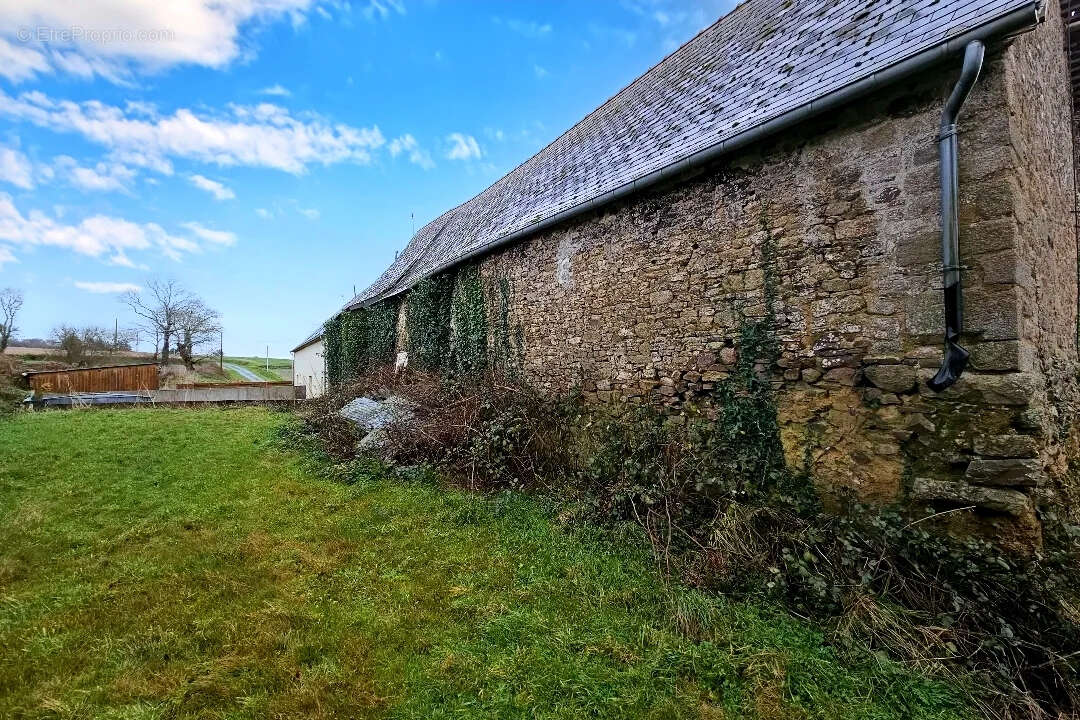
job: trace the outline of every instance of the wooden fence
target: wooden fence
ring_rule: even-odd
[[[159,386],[157,365],[153,363],[107,366],[66,370],[28,372],[24,374],[35,394],[58,394],[84,392],[106,392],[128,390],[156,390]]]

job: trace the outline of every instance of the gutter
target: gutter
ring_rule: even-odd
[[[941,392],[955,383],[966,367],[971,354],[959,344],[963,319],[963,302],[958,243],[958,164],[957,117],[981,71],[986,48],[980,40],[973,40],[966,47],[960,76],[943,109],[939,138],[943,280],[945,329],[943,362],[937,373],[927,384],[934,392]]]
[[[932,67],[974,41],[982,41],[1028,29],[1042,21],[1042,0],[1034,0],[1027,5],[985,24],[955,36],[934,47],[899,62],[805,104],[799,106],[763,123],[635,180],[630,181],[601,195],[528,225],[476,248],[462,256],[437,266],[422,277],[429,277],[506,245],[635,193],[642,191],[707,165],[721,157],[758,142],[767,137],[788,129],[809,119],[848,104],[853,100]],[[376,296],[356,306],[362,307],[406,291],[408,286]]]

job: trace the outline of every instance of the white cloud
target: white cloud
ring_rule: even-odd
[[[482,157],[483,154],[479,145],[473,136],[455,132],[448,135],[445,141],[450,144],[450,148],[446,154],[446,158],[454,160],[468,160]]]
[[[218,245],[229,246],[235,244],[237,237],[235,233],[227,231],[214,230],[206,227],[197,222],[187,222],[182,225],[201,239]]]
[[[0,246],[0,268],[6,263],[17,263],[18,261],[12,252],[7,247]]]
[[[303,208],[298,206],[297,209],[298,212],[303,215],[310,220],[316,220],[321,217],[321,213],[319,210],[312,208]]]
[[[404,4],[399,0],[368,0],[367,4],[361,9],[361,13],[367,21],[378,20],[386,20],[393,12],[403,16],[406,12]]]
[[[531,38],[541,38],[550,34],[553,28],[550,23],[541,23],[534,21],[528,21],[517,19],[503,19],[499,17],[495,17],[492,21],[499,25],[503,25],[512,31],[523,36]]]
[[[421,148],[415,138],[410,134],[406,134],[392,140],[388,145],[388,149],[392,157],[396,157],[403,152],[407,152],[409,161],[425,170],[432,169],[435,165],[429,152]]]
[[[85,191],[125,191],[135,176],[136,172],[120,163],[112,162],[98,162],[92,167],[81,166],[74,158],[65,155],[57,156],[51,164],[33,163],[21,152],[12,148],[0,146],[0,179],[23,189],[32,189],[38,183],[60,180]]]
[[[317,0],[170,0],[166,2],[146,2],[142,0],[110,0],[106,7],[94,2],[57,2],[53,0],[5,0],[0,3],[0,73],[16,83],[42,73],[59,72],[86,78],[98,75],[116,82],[128,82],[135,72],[153,72],[185,64],[221,69],[239,57],[252,54],[252,43],[241,35],[285,17],[297,26]]]
[[[29,48],[13,44],[0,36],[0,74],[12,82],[17,83],[30,78],[38,73],[47,71],[49,67],[48,63],[43,56],[36,51]]]
[[[77,288],[93,293],[102,294],[108,294],[130,292],[138,292],[142,290],[141,286],[130,283],[99,281],[75,281],[74,284]]]
[[[13,247],[29,247],[42,246],[64,248],[85,256],[101,258],[112,264],[133,265],[127,255],[128,251],[146,251],[156,249],[171,259],[180,260],[183,252],[199,252],[198,244],[188,239],[172,235],[155,223],[136,223],[120,218],[98,215],[87,218],[76,224],[65,224],[36,209],[25,215],[16,207],[10,195],[0,192],[0,252],[10,255]]]
[[[273,217],[273,212],[265,208],[260,207],[255,210],[256,214],[263,219],[269,219]]]
[[[12,148],[0,147],[0,180],[24,189],[30,189],[34,188],[33,166],[25,155],[21,152]]]
[[[192,185],[213,195],[218,200],[235,199],[235,193],[232,189],[219,182],[198,174],[193,174],[189,178]]]
[[[543,78],[549,75],[549,71],[543,67],[538,64],[534,63],[533,67],[534,73],[537,78]]]
[[[274,84],[274,85],[264,88],[258,91],[259,94],[270,96],[285,97],[291,97],[291,92],[280,84]]]
[[[82,190],[96,192],[121,191],[126,190],[130,182],[135,176],[135,171],[119,163],[111,163],[99,162],[92,168],[80,166],[76,160],[69,156],[58,156],[54,161],[54,167],[43,170],[49,179],[57,177]]]
[[[184,107],[169,115],[146,114],[146,107],[136,111],[91,100],[80,103],[64,100],[53,100],[37,90],[10,97],[0,89],[0,116],[23,121],[59,132],[74,133],[111,150],[115,160],[172,173],[171,158],[181,158],[226,166],[237,165],[274,168],[297,174],[303,173],[310,164],[330,164],[340,162],[371,163],[372,153],[386,142],[378,127],[358,128],[328,121],[313,114],[300,119],[292,116],[286,109],[267,103],[251,106],[230,106],[230,113],[223,115],[199,115]]]

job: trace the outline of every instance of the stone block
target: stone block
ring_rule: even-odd
[[[857,372],[854,368],[848,367],[835,367],[825,372],[824,379],[827,382],[832,382],[846,386],[854,386],[856,381],[856,376]]]
[[[997,341],[973,343],[966,346],[971,353],[971,366],[984,371],[1013,371],[1029,369],[1021,364],[1021,350],[1020,343],[1016,340]],[[940,356],[937,361],[940,365]]]
[[[908,331],[915,336],[942,336],[944,332],[944,320],[943,297],[942,292],[938,290],[928,290],[909,296],[906,300],[906,312],[908,324]]]
[[[913,483],[911,494],[913,500],[927,502],[939,502],[961,506],[968,505],[987,510],[1017,516],[1021,516],[1030,512],[1032,507],[1030,498],[1022,492],[1010,489],[975,486],[960,482],[954,482],[921,478],[916,478]]]
[[[881,364],[864,367],[863,373],[867,380],[881,390],[892,393],[903,393],[915,389],[917,380],[915,367],[899,364],[890,365]]]
[[[1038,460],[1030,459],[993,459],[975,458],[968,466],[965,476],[968,481],[974,484],[1013,487],[1031,487],[1039,485],[1043,475],[1041,464]]]
[[[989,292],[978,288],[964,293],[964,333],[979,333],[983,340],[1012,340],[1019,338],[1020,314],[1016,292],[1010,289],[1003,292]]]
[[[924,397],[929,398],[973,403],[975,404],[1009,406],[1019,407],[1028,405],[1034,397],[1037,384],[1033,376],[1026,373],[1012,373],[1001,375],[984,375],[967,372],[955,385],[937,394],[924,384],[935,375],[936,369],[920,369],[918,373],[920,380],[920,390]]]
[[[1038,445],[1035,437],[1024,435],[1017,435],[995,435],[978,437],[974,439],[974,450],[976,454],[986,457],[999,458],[1034,458],[1038,456]]]
[[[836,228],[836,238],[840,240],[864,237],[877,233],[877,224],[873,215],[864,215],[851,220],[844,220],[837,223]]]

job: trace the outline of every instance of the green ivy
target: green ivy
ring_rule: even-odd
[[[343,380],[342,363],[342,316],[338,315],[325,322],[323,340],[325,369],[327,382],[330,387],[339,387]]]
[[[449,272],[423,279],[409,291],[406,299],[405,313],[410,365],[423,370],[438,370],[444,368],[450,349],[450,328],[453,276]]]
[[[510,320],[510,283],[504,276],[497,280],[498,292],[496,315],[492,334],[493,346],[492,368],[510,380],[515,380],[519,378],[523,343],[521,326],[512,327]]]
[[[396,337],[397,302],[393,299],[378,302],[368,307],[342,313],[326,323],[324,334],[324,354],[328,384],[334,387],[353,380],[375,365],[391,361],[394,352]]]
[[[452,372],[459,377],[480,377],[487,367],[488,333],[487,305],[483,285],[478,266],[470,265],[459,270],[456,275],[452,303],[452,323],[451,342]]]

